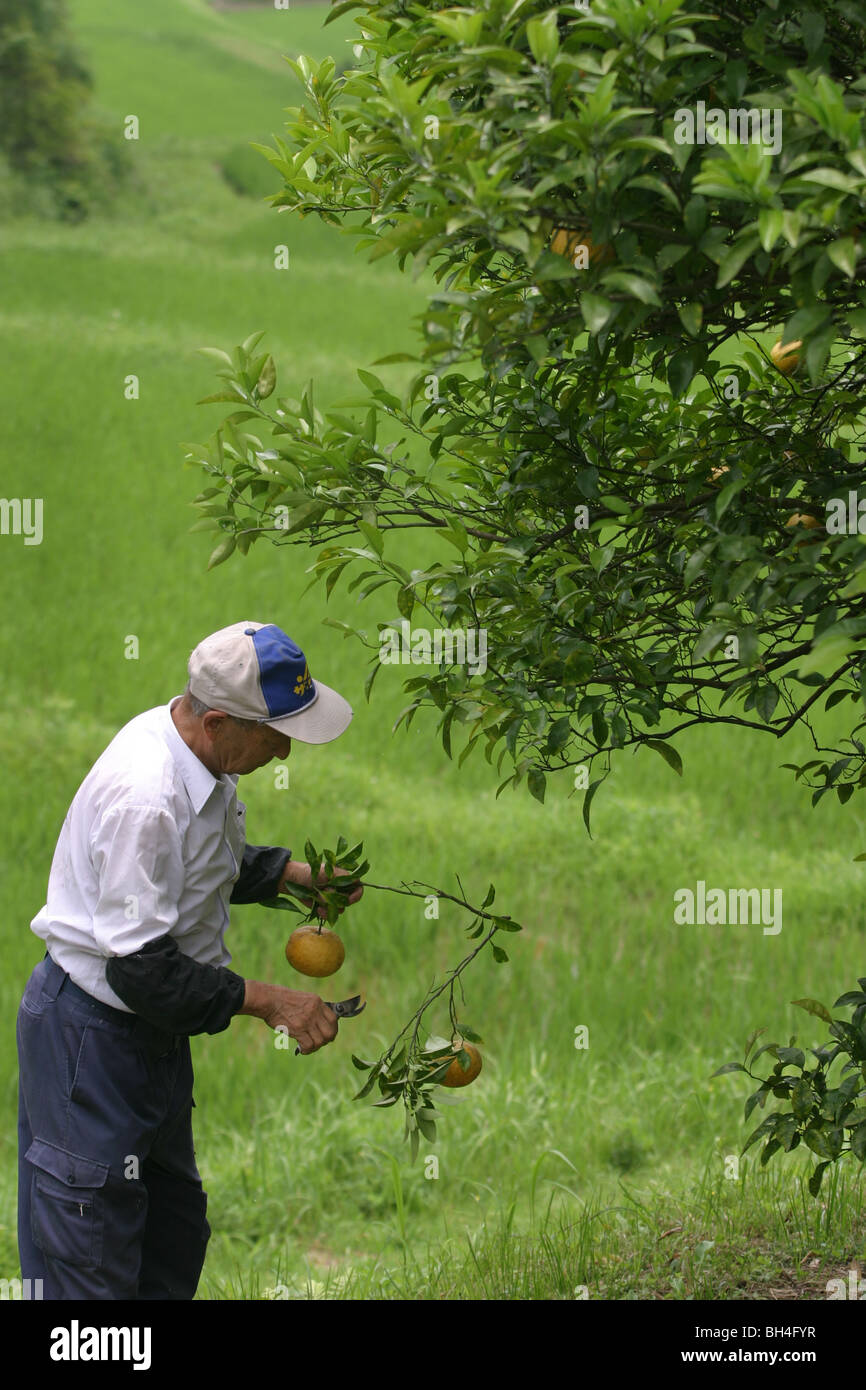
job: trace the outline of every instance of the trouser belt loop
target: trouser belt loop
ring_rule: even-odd
[[[46,972],[44,976],[42,988],[47,997],[53,1000],[57,998],[69,977],[54,961],[47,951],[45,955]]]

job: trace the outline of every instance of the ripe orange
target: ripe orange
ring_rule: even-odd
[[[788,528],[800,526],[812,530],[823,530],[822,524],[817,518],[810,514],[800,513],[795,513],[785,522]],[[799,549],[806,545],[811,545],[821,541],[822,537],[818,536],[813,539],[803,539],[797,542],[796,548]]]
[[[579,231],[563,228],[554,229],[550,245],[550,251],[567,257],[576,268],[584,268],[577,264],[577,257],[581,247],[585,248],[585,258],[587,262],[598,263],[606,263],[614,258],[612,248],[606,242],[597,248],[592,241],[586,228]],[[584,255],[579,260],[583,261]]]
[[[713,468],[709,476],[710,483],[717,486],[721,486],[721,480],[725,474],[729,471],[729,465],[720,465]]]
[[[300,973],[313,977],[324,977],[332,975],[340,969],[345,957],[345,949],[341,938],[331,929],[310,924],[296,928],[287,942],[285,954],[290,965]]]
[[[783,344],[780,338],[773,346],[770,353],[773,363],[782,374],[789,375],[795,371],[800,361],[800,356],[796,349],[802,348],[803,344],[801,340]]]
[[[476,1079],[482,1067],[482,1061],[480,1051],[472,1043],[464,1042],[463,1047],[470,1057],[470,1064],[468,1070],[463,1070],[458,1056],[455,1054],[447,1072],[438,1084],[452,1088],[466,1086]]]

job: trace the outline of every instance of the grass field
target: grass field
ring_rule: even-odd
[[[830,1003],[866,971],[862,898],[866,828],[857,797],[844,808],[826,798],[815,811],[780,766],[805,748],[718,729],[685,738],[682,781],[651,752],[624,759],[596,802],[591,842],[569,784],[553,785],[543,808],[522,792],[494,798],[498,777],[480,757],[457,771],[420,716],[407,734],[389,732],[403,701],[398,671],[382,671],[369,706],[362,697],[367,655],[321,619],[360,620],[351,595],[303,594],[312,552],[264,550],[206,573],[210,537],[188,534],[201,476],[182,467],[182,441],[206,437],[214,414],[193,402],[214,388],[200,345],[229,346],[264,328],[288,395],[314,377],[320,398],[336,400],[353,387],[355,368],[409,347],[424,288],[381,262],[369,268],[339,233],[277,214],[228,188],[218,166],[235,145],[268,138],[299,91],[281,53],[342,54],[353,30],[349,18],[323,30],[320,7],[214,11],[200,0],[75,0],[70,9],[105,112],[140,116],[136,187],[113,214],[72,227],[25,217],[0,223],[6,272],[0,326],[5,361],[0,437],[5,496],[44,497],[44,543],[0,538],[8,617],[0,630],[2,850],[0,1274],[15,1275],[15,1012],[25,980],[41,953],[28,923],[42,905],[55,839],[77,784],[122,722],[182,689],[188,652],[204,634],[243,617],[280,623],[305,647],[312,671],[345,694],[357,712],[345,738],[324,748],[293,747],[288,791],[265,769],[242,783],[252,840],[293,846],[363,839],[376,883],[418,879],[452,890],[457,872],[474,901],[495,881],[498,904],[527,927],[509,940],[510,965],[480,962],[468,973],[463,1019],[483,1035],[484,1071],[475,1086],[443,1105],[436,1179],[424,1157],[410,1165],[399,1113],[350,1102],[358,1080],[348,1053],[376,1056],[413,1012],[429,981],[464,955],[463,921],[446,903],[433,923],[420,902],[370,891],[343,921],[348,956],[335,988],[367,992],[368,1010],[312,1058],[277,1050],[261,1022],[239,1018],[225,1034],[195,1039],[197,1151],[214,1232],[198,1297],[539,1298],[822,1298],[826,1279],[864,1257],[864,1214],[858,1172],[840,1171],[817,1204],[805,1192],[800,1153],[760,1169],[752,1149],[734,1181],[724,1171],[744,1140],[741,1081],[709,1073],[740,1054],[752,1028],[817,1044],[824,1029],[788,1002],[808,994]],[[675,927],[672,893],[696,883],[782,888],[785,924],[777,936],[753,927]],[[286,917],[248,906],[235,911],[230,942],[235,970],[294,985],[283,956]],[[290,271],[272,269],[275,243],[290,246]],[[139,400],[123,396],[128,375],[140,378]],[[124,659],[127,636],[138,636],[139,659]],[[417,563],[410,539],[392,553]],[[574,1046],[578,1026],[589,1028],[589,1048]]]

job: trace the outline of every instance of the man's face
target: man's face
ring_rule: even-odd
[[[251,729],[241,727],[228,715],[211,711],[203,718],[203,728],[209,740],[213,759],[222,773],[244,774],[249,773],[277,758],[287,758],[291,749],[291,739],[266,724],[258,725]]]

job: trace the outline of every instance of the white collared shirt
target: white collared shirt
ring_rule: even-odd
[[[140,714],[122,728],[95,763],[74,797],[58,839],[50,874],[46,904],[30,924],[35,934],[43,939],[52,958],[82,990],[117,1009],[132,1012],[107,984],[105,968],[108,957],[128,955],[170,932],[183,953],[199,963],[224,966],[232,959],[223,942],[229,919],[229,899],[244,856],[246,807],[236,799],[237,775],[213,776],[182,739],[170,714],[173,701]]]

